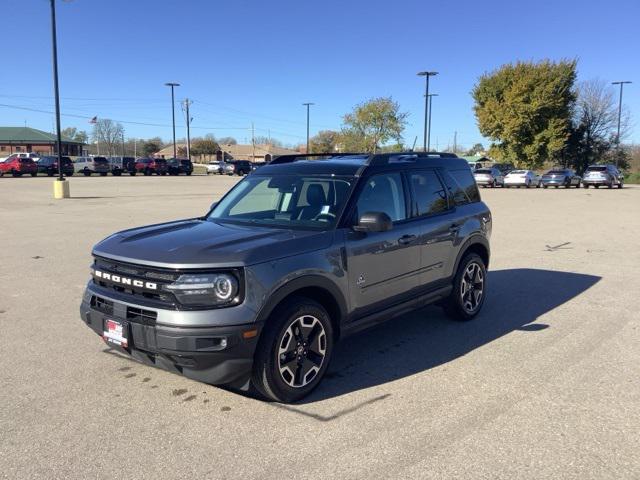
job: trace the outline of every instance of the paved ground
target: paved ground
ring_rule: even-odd
[[[640,187],[617,190],[482,190],[483,196],[494,212],[493,258],[489,277],[491,292],[482,315],[470,324],[449,323],[436,307],[406,316],[339,345],[326,382],[303,404],[292,406],[265,403],[116,357],[79,319],[78,306],[88,273],[90,245],[117,229],[199,214],[237,179],[224,177],[72,178],[72,200],[52,201],[50,178],[0,178],[0,476],[7,478],[518,478],[604,479],[640,478],[640,340],[638,296],[640,291]]]

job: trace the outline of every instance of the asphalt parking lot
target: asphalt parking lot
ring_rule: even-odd
[[[199,215],[239,177],[141,177],[71,178],[72,200],[52,200],[51,178],[0,178],[0,477],[13,478],[496,478],[640,479],[640,308],[637,301],[640,290],[640,187],[629,186],[622,190],[484,189],[480,192],[494,213],[489,295],[482,314],[472,323],[451,323],[435,306],[416,312],[341,343],[323,385],[302,404],[288,406],[263,402],[129,361],[113,353],[79,320],[78,307],[88,272],[91,245],[118,229]]]

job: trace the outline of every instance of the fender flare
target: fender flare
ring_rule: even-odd
[[[477,244],[483,246],[487,251],[487,261],[485,267],[488,269],[490,257],[490,247],[487,238],[479,234],[475,234],[465,241],[460,249],[456,259],[453,271],[454,277],[458,269],[460,263],[463,257],[470,247]]]
[[[285,283],[276,289],[270,296],[261,308],[257,317],[257,322],[263,322],[267,320],[277,305],[287,297],[304,288],[318,288],[326,291],[332,297],[336,304],[339,318],[335,318],[336,326],[340,326],[343,320],[347,315],[347,305],[343,294],[339,287],[333,282],[322,275],[311,274],[299,277]]]

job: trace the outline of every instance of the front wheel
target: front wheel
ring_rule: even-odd
[[[100,175],[104,177],[108,176],[107,175],[107,172],[101,172]]]
[[[135,171],[130,171],[129,174],[130,172],[130,176],[135,176],[137,172]]]
[[[252,383],[263,396],[279,402],[288,403],[300,400],[317,387],[327,370],[333,347],[333,331],[330,318],[326,310],[318,303],[306,297],[295,297],[276,308],[266,325],[256,351],[252,376]]]
[[[480,256],[474,253],[470,253],[464,257],[460,263],[454,279],[453,289],[450,295],[444,304],[444,309],[447,315],[453,319],[464,321],[470,320],[478,314],[482,307],[486,294],[486,279],[487,275],[485,263]]]
[[[32,178],[33,177],[36,177],[38,175],[37,172],[33,172],[35,173],[31,173]]]
[[[91,174],[92,172],[88,170],[84,170],[83,173],[86,176],[91,176]]]
[[[623,181],[621,180],[618,184],[618,186],[617,184],[618,189],[622,189],[623,187]]]
[[[588,189],[589,187],[589,185],[587,184],[583,184],[583,188]]]

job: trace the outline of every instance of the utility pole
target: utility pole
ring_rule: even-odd
[[[309,102],[301,104],[306,107],[306,154],[310,153],[309,150],[309,126],[310,106],[315,104],[310,102]]]
[[[175,82],[168,82],[164,85],[171,87],[171,92],[172,114],[173,138],[173,158],[177,157],[176,139],[175,132],[175,109],[174,88],[181,85]]]
[[[190,106],[193,102],[186,98],[183,103],[183,107],[185,111],[186,115],[186,120],[187,142],[187,156],[189,160],[191,160],[190,151],[190,124],[191,120],[189,108]]]
[[[426,152],[427,150],[427,141],[428,133],[427,128],[428,122],[429,100],[429,78],[438,74],[438,72],[432,71],[424,71],[416,73],[419,76],[424,76],[426,80],[425,95],[425,107],[424,124],[423,147],[423,151]]]
[[[56,21],[55,0],[50,0],[52,33],[52,50],[53,76],[54,86],[55,108],[57,156],[59,174],[58,181],[64,181],[61,157],[62,156],[61,147],[62,140],[61,137],[60,114],[59,84],[58,75],[57,46]]]
[[[137,156],[137,140],[134,136],[134,158],[138,157]]]
[[[453,153],[456,153],[457,151],[457,131],[454,131],[453,149]]]
[[[620,154],[620,140],[621,118],[622,101],[623,93],[623,85],[633,83],[630,81],[618,81],[616,82],[612,82],[612,85],[620,85],[619,102],[618,114],[617,125],[617,131],[616,140],[618,152],[616,156],[616,167],[618,167],[618,163]]]
[[[430,138],[432,119],[432,100],[434,96],[438,96],[438,94],[429,94],[428,96],[429,102],[429,106],[428,110],[429,110],[428,120],[427,141],[427,151],[431,150],[430,149]]]
[[[254,125],[253,121],[251,125],[252,137],[252,162],[256,161],[255,160],[255,134]]]

